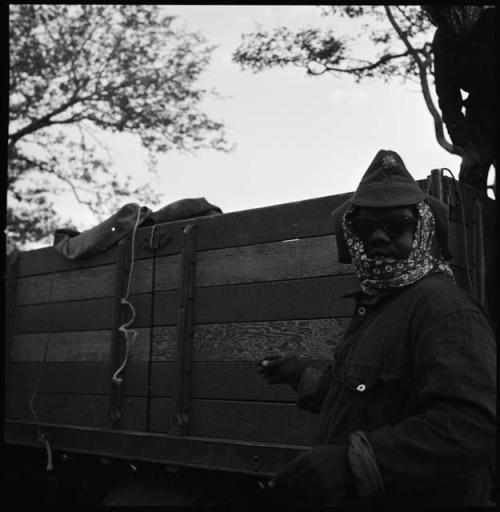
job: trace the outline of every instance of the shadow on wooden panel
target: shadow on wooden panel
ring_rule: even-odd
[[[190,435],[202,437],[272,443],[280,443],[296,445],[311,445],[318,427],[318,417],[297,408],[294,404],[282,403],[248,402],[193,399],[191,403],[190,424]],[[152,400],[151,405],[150,430],[154,432],[167,432],[171,423],[172,405],[172,400],[168,398],[157,398]]]
[[[93,427],[109,427],[111,424],[108,417],[108,396],[86,395],[38,393],[32,403],[36,414],[40,423],[52,423],[60,425],[71,425]],[[124,397],[123,402],[122,423],[119,428],[140,431],[146,431],[146,398]],[[6,419],[37,422],[29,405],[33,393],[19,392],[6,392],[5,415]]]

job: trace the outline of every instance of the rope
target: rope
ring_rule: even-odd
[[[138,333],[133,329],[128,329],[131,324],[135,321],[136,313],[134,306],[127,300],[130,292],[131,281],[133,273],[135,256],[135,239],[140,220],[141,207],[137,204],[137,218],[133,229],[132,236],[131,258],[131,262],[125,296],[121,298],[121,304],[126,305],[130,308],[131,315],[130,319],[117,328],[123,334],[125,342],[125,352],[123,360],[120,366],[114,373],[112,377],[112,382],[119,385],[124,381],[119,375],[124,369],[127,363],[130,345],[134,343]]]
[[[40,441],[44,443],[46,450],[47,454],[47,458],[46,471],[51,472],[54,470],[53,461],[52,451],[48,438],[47,434],[43,433],[40,437]]]
[[[49,310],[48,315],[48,329],[47,336],[45,341],[43,357],[41,362],[36,385],[33,393],[31,396],[28,404],[37,426],[38,436],[38,440],[45,445],[47,457],[46,471],[51,472],[54,470],[52,451],[49,441],[48,436],[46,432],[42,432],[40,420],[34,406],[34,402],[39,392],[42,374],[45,366],[51,329],[51,308],[53,289],[54,278],[57,265],[61,257],[61,252],[55,259],[54,257],[51,273],[48,298],[48,306]]]
[[[467,231],[466,226],[464,206],[463,198],[455,177],[451,170],[447,168],[442,168],[442,172],[446,171],[450,174],[452,178],[452,182],[456,192],[459,199],[460,206],[460,210],[462,221],[462,227],[464,239],[464,259],[466,267],[466,273],[469,289],[472,293],[473,287],[470,266],[467,249],[468,245]]]

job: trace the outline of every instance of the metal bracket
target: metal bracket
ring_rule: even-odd
[[[174,412],[170,432],[180,435],[188,435],[190,428],[190,413],[191,381],[193,338],[194,308],[195,274],[195,258],[196,254],[194,232],[195,228],[194,224],[187,224],[183,229],[182,262],[182,276],[177,323],[177,340],[176,375],[174,402]]]
[[[139,246],[146,249],[155,250],[165,246],[172,240],[171,236],[164,233],[159,233],[157,229],[158,225],[156,224],[152,226],[152,227],[150,232],[144,236],[140,242],[139,241]]]
[[[252,457],[253,465],[252,469],[254,472],[258,472],[261,469],[263,460],[263,453],[262,451],[258,451],[260,452]]]

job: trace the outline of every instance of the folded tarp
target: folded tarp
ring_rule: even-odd
[[[136,226],[157,224],[165,222],[201,216],[222,214],[221,208],[210,203],[204,198],[186,198],[169,204],[154,212],[147,207],[134,203],[126,204],[110,217],[97,225],[80,233],[74,230],[65,228],[56,230],[54,238],[54,248],[64,256],[70,259],[84,258],[105,250],[117,243],[131,232]]]

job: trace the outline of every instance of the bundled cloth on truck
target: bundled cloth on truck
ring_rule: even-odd
[[[71,259],[84,258],[105,250],[114,245],[139,226],[148,225],[202,216],[222,214],[222,209],[210,203],[204,198],[185,198],[169,204],[154,212],[147,207],[132,203],[126,204],[110,217],[97,225],[80,233],[75,230],[64,228],[56,230],[54,238],[54,248],[65,257]]]

